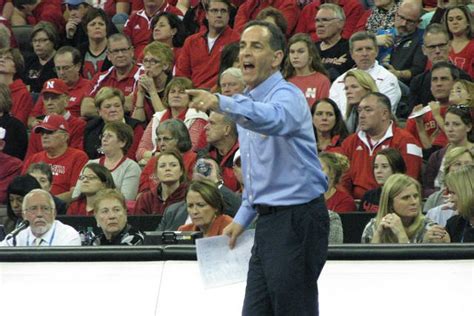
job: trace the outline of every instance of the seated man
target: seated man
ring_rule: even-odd
[[[43,121],[33,129],[33,132],[41,134],[41,142],[43,147],[43,151],[34,154],[26,160],[21,173],[25,174],[31,164],[42,161],[51,165],[53,177],[51,193],[67,202],[70,202],[72,191],[76,183],[83,166],[88,162],[88,157],[82,150],[76,149],[68,146],[68,142],[70,135],[68,124],[64,117],[56,114],[52,114],[45,117]]]
[[[56,114],[64,117],[69,127],[70,136],[69,141],[69,146],[77,149],[82,150],[83,146],[83,138],[86,122],[79,118],[72,115],[66,108],[69,99],[68,92],[68,87],[65,82],[60,79],[51,79],[46,81],[43,88],[39,102],[43,103],[44,107],[44,111],[46,115]],[[33,133],[30,136],[26,158],[27,158],[34,154],[43,150],[41,143],[41,138],[39,134]],[[36,117],[34,122],[41,123],[42,119],[44,119],[44,115],[40,115],[42,116]]]
[[[343,176],[342,183],[348,192],[356,199],[361,199],[365,192],[378,186],[372,171],[372,160],[378,151],[390,147],[398,149],[406,163],[407,167],[407,174],[416,179],[419,177],[422,163],[422,151],[418,141],[414,137],[404,130],[396,127],[391,119],[391,103],[387,96],[377,92],[370,93],[362,99],[359,105],[359,132],[351,135],[343,141],[341,148],[342,153],[348,157],[350,161],[350,170]]]
[[[106,71],[96,74],[92,80],[92,87],[88,94],[83,100],[81,106],[81,116],[97,116],[97,110],[94,102],[94,98],[98,91],[103,87],[107,87],[116,88],[122,91],[126,98],[125,107],[128,113],[131,109],[132,97],[140,76],[140,70],[134,61],[134,49],[130,39],[125,35],[121,33],[111,35],[108,39],[107,50],[107,56],[113,66]]]
[[[422,110],[423,106],[430,106],[430,111],[421,116],[409,119],[406,124],[406,130],[410,132],[421,143],[427,158],[432,152],[445,146],[449,143],[444,131],[444,118],[450,104],[449,100],[449,96],[455,81],[459,78],[460,70],[450,63],[442,61],[435,64],[431,71],[431,83],[430,90],[435,99],[426,105],[420,104],[413,108],[413,113]]]
[[[380,93],[382,93],[390,99],[392,113],[395,114],[399,102],[401,98],[401,92],[398,80],[394,75],[378,63],[376,59],[378,52],[378,48],[375,35],[367,32],[357,32],[349,39],[350,53],[356,64],[356,68],[367,72],[374,80]],[[330,98],[334,100],[337,104],[342,113],[346,113],[347,99],[346,100],[344,80],[346,74],[344,73],[335,80],[331,86],[330,91]]]
[[[80,117],[80,109],[82,100],[89,92],[91,88],[91,82],[80,75],[82,61],[80,52],[76,48],[69,46],[63,46],[57,50],[54,59],[54,63],[57,75],[67,86],[67,94],[69,98],[65,109],[70,112],[73,117]],[[37,124],[36,119],[39,116],[47,114],[44,107],[44,103],[42,98],[39,98],[30,114],[28,121],[29,128]]]
[[[15,237],[9,237],[9,234],[0,244],[0,246],[81,246],[81,241],[79,233],[73,227],[66,225],[55,219],[56,217],[56,209],[52,197],[48,192],[41,189],[34,189],[27,194],[24,198],[22,206],[22,212],[23,218],[29,222],[29,227],[23,230]]]
[[[207,155],[213,158],[219,165],[222,172],[222,177],[225,185],[233,191],[235,192],[239,190],[239,185],[233,171],[233,161],[235,153],[239,148],[237,128],[235,123],[227,115],[212,111],[210,114],[208,123],[205,127],[206,140],[209,145],[198,154],[201,156]]]

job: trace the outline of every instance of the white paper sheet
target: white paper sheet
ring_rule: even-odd
[[[200,274],[205,288],[217,287],[246,281],[248,269],[248,263],[251,255],[251,251],[254,241],[254,230],[246,230],[237,240],[236,246],[231,250],[228,245],[229,236],[220,236],[198,239],[196,241],[196,249]]]
[[[412,113],[408,118],[410,119],[418,117],[423,115],[429,112],[431,112],[431,107],[429,106],[425,106],[420,110]]]

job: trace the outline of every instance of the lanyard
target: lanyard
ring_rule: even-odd
[[[53,231],[51,235],[51,237],[48,244],[50,245],[48,246],[51,246],[54,238],[55,237],[56,227],[56,223],[54,223]],[[26,246],[30,246],[30,244],[29,240],[30,234],[29,235],[28,233],[27,238]]]

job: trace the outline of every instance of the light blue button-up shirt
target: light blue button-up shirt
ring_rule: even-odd
[[[221,111],[227,113],[238,125],[244,188],[242,204],[233,220],[246,228],[257,215],[253,205],[260,204],[278,206],[304,204],[323,194],[327,189],[327,179],[323,172],[318,158],[310,111],[303,93],[295,86],[284,79],[280,72],[276,72],[252,90],[243,92],[246,95],[237,95],[230,97],[219,95],[219,106]]]

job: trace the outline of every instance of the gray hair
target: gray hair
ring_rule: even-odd
[[[344,21],[347,19],[343,10],[339,5],[331,3],[325,3],[319,6],[319,10],[324,9],[330,10],[331,11],[335,13],[335,17],[342,21]]]
[[[236,67],[231,67],[229,68],[228,68],[222,72],[219,79],[220,79],[225,75],[227,74],[232,76],[237,79],[244,85],[245,85],[245,81],[243,79],[243,75],[241,69],[240,69]]]
[[[25,196],[22,203],[22,211],[26,211],[26,205],[31,196],[37,193],[40,193],[47,197],[49,203],[51,208],[55,210],[55,204],[54,200],[52,196],[49,192],[42,189],[34,189],[25,195]]]

